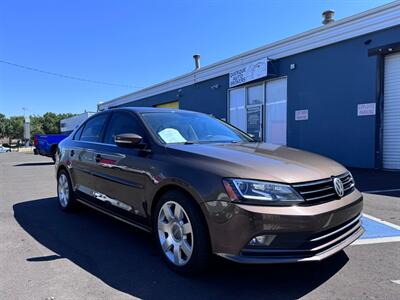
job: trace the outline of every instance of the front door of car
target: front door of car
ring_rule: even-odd
[[[96,194],[97,199],[107,205],[107,209],[111,210],[123,216],[140,220],[146,216],[145,201],[145,188],[153,181],[150,172],[151,153],[140,149],[116,146],[114,139],[116,135],[126,133],[133,133],[138,134],[143,137],[143,142],[148,143],[144,130],[139,120],[131,113],[127,111],[114,111],[106,128],[103,142],[96,150],[96,171],[94,175]]]

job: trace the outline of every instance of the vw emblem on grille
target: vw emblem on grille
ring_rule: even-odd
[[[343,182],[338,178],[334,178],[333,183],[336,194],[340,197],[342,197],[344,194],[344,189]]]

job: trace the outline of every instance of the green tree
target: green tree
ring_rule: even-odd
[[[31,117],[30,115],[30,120],[31,136],[31,140],[33,140],[35,134],[45,134],[43,127],[43,116],[33,115]]]
[[[43,115],[43,120],[42,127],[45,134],[55,134],[59,133],[59,124],[58,119],[56,114],[51,112],[48,112]]]
[[[5,117],[5,115],[0,113],[0,138],[8,137],[7,136],[7,132],[9,129],[10,124],[9,123],[9,119]]]
[[[60,133],[60,120],[71,117],[77,115],[70,113],[56,114],[51,112],[47,112],[42,116],[38,115],[34,115],[30,116],[31,139],[33,139],[35,134],[56,134]],[[5,117],[5,115],[0,113],[0,138],[8,137],[10,139],[23,139],[24,127],[24,116],[13,116],[9,118]]]
[[[45,134],[56,134],[60,133],[60,121],[63,119],[71,117],[77,115],[71,113],[57,114],[50,112],[48,112],[43,115],[42,126],[42,128]]]
[[[6,132],[7,136],[11,139],[23,139],[23,133],[24,129],[23,127],[24,121],[24,117],[22,116],[11,116],[9,119],[9,124],[10,124],[8,129]]]

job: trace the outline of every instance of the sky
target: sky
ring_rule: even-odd
[[[0,5],[0,60],[27,67],[88,80],[116,84],[109,85],[71,79],[33,71],[0,62],[0,112],[7,116],[23,115],[25,107],[27,114],[42,114],[46,112],[65,113],[81,113],[85,111],[96,111],[96,103],[115,98],[192,71],[194,67],[193,54],[200,54],[202,67],[207,65],[298,33],[321,26],[322,11],[334,8],[336,20],[391,2],[384,0],[242,0],[196,0],[141,1],[131,0],[67,0],[63,1],[51,0],[1,0]]]

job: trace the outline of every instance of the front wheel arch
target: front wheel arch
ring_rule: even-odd
[[[202,212],[202,210],[198,202],[192,194],[181,186],[173,184],[167,184],[159,189],[154,196],[152,201],[151,204],[150,213],[151,221],[153,221],[155,208],[156,208],[157,204],[160,200],[163,195],[168,192],[174,190],[178,191],[184,194],[188,197],[192,199],[192,200],[196,205],[200,212]],[[204,215],[202,214],[202,215],[204,219]]]
[[[63,171],[67,172],[67,173],[70,177],[71,179],[71,177],[67,169],[64,165],[60,165],[57,170],[56,177],[58,178],[60,172]]]

